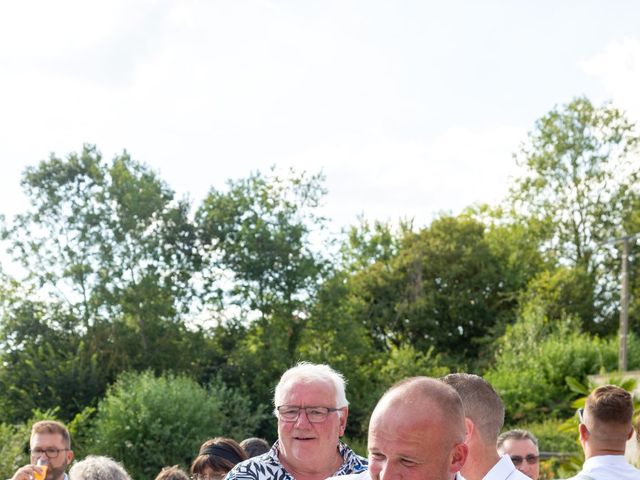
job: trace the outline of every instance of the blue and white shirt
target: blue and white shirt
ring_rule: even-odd
[[[295,480],[293,476],[285,470],[279,459],[279,443],[277,440],[269,451],[264,454],[244,461],[238,464],[226,475],[225,480]],[[339,468],[332,476],[338,476],[362,472],[367,470],[368,466],[368,460],[359,456],[344,443],[339,442],[338,447],[339,453],[343,459],[343,463]]]

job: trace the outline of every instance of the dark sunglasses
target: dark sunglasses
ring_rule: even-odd
[[[533,464],[537,463],[539,459],[539,455],[529,454],[524,457],[517,455],[513,455],[510,457],[514,465],[517,466],[521,465],[523,461],[525,461],[529,464]]]

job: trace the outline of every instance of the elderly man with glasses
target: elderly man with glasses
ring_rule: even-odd
[[[67,480],[66,469],[73,459],[74,455],[72,451],[69,430],[62,424],[55,421],[39,421],[32,426],[30,441],[30,459],[31,463],[20,468],[15,472],[11,480],[63,480]]]
[[[284,373],[275,389],[274,402],[275,408],[274,412],[278,421],[278,438],[269,452],[242,462],[235,466],[226,476],[226,480],[323,480],[328,477],[356,473],[367,470],[367,460],[357,455],[339,439],[344,433],[348,415],[348,402],[345,395],[345,382],[343,376],[328,366],[302,362]]]

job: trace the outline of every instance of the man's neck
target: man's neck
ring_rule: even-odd
[[[311,465],[307,465],[295,466],[286,461],[280,453],[279,457],[280,462],[290,475],[297,480],[323,480],[331,476],[339,469],[343,462],[343,460],[338,451],[336,449],[335,457],[331,460],[315,468]]]
[[[461,472],[466,480],[482,480],[487,473],[497,464],[500,459],[500,456],[497,452],[495,446],[488,446],[477,442],[469,446],[469,454]]]
[[[585,455],[585,459],[598,456],[609,455],[625,455],[625,449],[623,445],[622,449],[620,446],[611,446],[610,448],[605,446],[592,446],[587,444],[584,449]]]

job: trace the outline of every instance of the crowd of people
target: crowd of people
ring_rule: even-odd
[[[400,381],[383,394],[372,412],[368,432],[368,458],[361,457],[340,440],[345,431],[349,410],[343,375],[326,365],[301,362],[284,373],[274,390],[274,413],[278,422],[278,438],[272,446],[262,439],[250,438],[238,443],[231,438],[215,437],[202,445],[190,468],[190,475],[177,466],[162,468],[155,480],[326,480],[431,480],[537,480],[540,474],[538,441],[529,431],[516,430],[500,433],[504,425],[505,406],[496,391],[480,376],[456,372],[442,378],[414,377]],[[582,470],[572,480],[640,479],[640,472],[624,458],[626,443],[633,434],[633,400],[630,394],[618,386],[608,385],[593,389],[579,413],[579,437],[586,458]],[[123,465],[108,457],[92,455],[73,463],[67,475],[66,470],[74,459],[69,432],[62,423],[51,421],[42,421],[33,425],[30,441],[31,462],[17,469],[11,480],[131,480]]]

